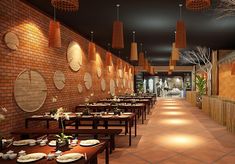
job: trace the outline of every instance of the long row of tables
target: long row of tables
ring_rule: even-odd
[[[150,110],[156,102],[156,95],[148,95],[136,96],[126,95],[122,96],[118,96],[117,99],[107,99],[101,100],[96,103],[88,104],[80,104],[76,106],[74,110],[68,111],[65,114],[69,115],[70,120],[63,120],[63,125],[68,126],[73,126],[73,130],[65,129],[65,132],[70,133],[80,134],[84,134],[89,132],[81,132],[85,130],[85,129],[79,127],[86,126],[91,126],[93,130],[98,130],[91,133],[98,134],[107,134],[105,130],[109,130],[110,126],[125,126],[125,134],[129,133],[129,146],[131,146],[132,138],[132,128],[134,128],[134,137],[138,136],[137,135],[137,120],[141,118],[142,125],[150,111]],[[25,125],[24,134],[28,133],[37,134],[41,131],[41,134],[53,134],[59,130],[54,129],[54,127],[56,120],[48,114],[41,114],[32,116],[25,119]],[[111,143],[107,140],[102,140],[98,146],[92,147],[88,147],[76,146],[71,149],[64,152],[64,154],[73,152],[86,153],[88,158],[87,159],[79,160],[78,163],[88,163],[97,164],[97,154],[106,149],[105,158],[105,163],[108,164],[109,162],[109,149],[113,149],[114,141],[114,136],[113,138]],[[54,147],[46,146],[42,147],[38,145],[39,146],[28,147],[23,147],[28,153],[35,152],[43,152],[47,154],[54,151]],[[45,122],[46,124],[46,129],[38,130],[34,129],[30,130],[31,122],[38,122],[36,123]],[[115,115],[111,112],[116,108],[121,109],[121,115]],[[46,162],[52,163],[56,163],[56,160],[48,161],[46,158],[37,162],[42,163]],[[119,134],[121,129],[112,129],[112,136],[116,134],[117,135]],[[87,115],[83,115],[82,110],[87,109],[87,108],[92,112]],[[23,148],[21,147],[11,147],[10,146],[11,150],[17,151]],[[16,160],[10,160],[6,163],[16,163]],[[61,128],[61,121],[58,121],[58,128]],[[20,130],[19,130],[12,134],[20,134]],[[105,128],[100,131],[101,126]],[[0,159],[0,163],[5,162]],[[89,124],[85,123],[89,122]]]

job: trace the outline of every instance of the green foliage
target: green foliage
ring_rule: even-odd
[[[59,134],[61,135],[55,135],[58,139],[58,140],[63,141],[74,138],[72,136],[68,136],[63,133]]]
[[[198,75],[196,75],[196,82],[195,80],[196,86],[200,96],[207,94],[206,93],[206,79],[205,78]]]
[[[144,85],[142,81],[140,84],[140,81],[137,85],[138,94],[139,93],[143,93],[144,91]]]

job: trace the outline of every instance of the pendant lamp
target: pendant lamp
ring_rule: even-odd
[[[125,64],[125,72],[128,73],[129,69],[129,68],[128,64]]]
[[[49,47],[60,48],[61,46],[61,37],[60,28],[60,24],[57,20],[56,22],[56,11],[54,7],[54,17],[53,21],[51,18],[49,25],[49,30],[48,41],[48,45]]]
[[[149,68],[148,60],[149,59],[145,58],[144,69],[144,70],[148,72]]]
[[[199,11],[207,9],[211,6],[211,0],[186,0],[186,8],[190,10],[197,11]]]
[[[112,56],[111,52],[107,51],[106,54],[106,61],[105,59],[106,66],[112,66]]]
[[[154,75],[154,66],[150,66],[150,71],[148,72],[152,75]]]
[[[79,7],[79,3],[78,0],[51,0],[51,2],[52,6],[56,8],[57,9],[65,11],[77,11]]]
[[[186,31],[185,24],[182,18],[182,4],[179,5],[180,9],[180,18],[177,22],[176,27],[176,31],[175,46],[177,48],[186,48]]]
[[[137,43],[135,41],[135,31],[133,31],[133,42],[131,44],[131,51],[130,60],[133,61],[138,61],[138,56]]]
[[[110,51],[110,42],[108,45],[108,51],[106,52],[105,65],[108,66],[112,66],[112,62],[113,64],[112,59],[112,55]]]
[[[119,69],[120,71],[123,67],[122,60],[119,58],[117,62],[118,71]]]
[[[91,61],[96,61],[96,46],[94,42],[93,41],[93,34],[94,34],[92,30],[91,32],[91,40],[88,45],[88,59]]]
[[[178,48],[175,47],[175,41],[172,45],[172,60],[176,61],[179,60],[179,52]]]
[[[141,49],[139,55],[139,61],[138,65],[143,67],[145,62],[144,59],[145,61],[144,56],[144,54],[142,50],[142,44],[143,46],[142,42],[140,45]]]
[[[113,26],[112,43],[112,48],[117,49],[123,49],[124,47],[124,43],[123,28],[123,24],[119,19],[119,9],[120,5],[119,4],[115,5],[117,6],[117,19],[118,20],[114,21]]]
[[[235,75],[235,62],[233,62],[232,66],[231,75]]]

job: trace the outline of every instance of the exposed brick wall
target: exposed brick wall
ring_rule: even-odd
[[[0,106],[8,108],[8,112],[6,115],[6,120],[0,124],[0,131],[7,135],[15,129],[23,127],[25,118],[33,114],[42,113],[61,106],[72,109],[78,104],[84,102],[84,98],[94,92],[94,100],[105,98],[109,96],[109,81],[112,77],[114,79],[118,78],[114,67],[110,74],[104,64],[105,58],[105,50],[97,46],[97,50],[100,56],[101,60],[92,63],[87,60],[87,53],[88,41],[73,31],[61,25],[62,48],[48,48],[48,36],[49,18],[18,0],[1,0],[0,3],[0,70]],[[34,113],[27,113],[21,110],[17,105],[14,99],[13,88],[14,90],[14,82],[20,72],[28,68],[37,70],[44,76],[47,86],[48,92],[46,101],[40,110]],[[84,51],[83,64],[81,68],[78,72],[74,72],[70,69],[66,59],[66,53],[68,45],[73,40],[78,42]],[[20,40],[20,45],[18,50],[16,51],[9,50],[6,46],[3,41],[4,34],[9,31],[12,31],[17,34]],[[57,90],[54,85],[53,80],[53,75],[56,70],[60,70],[63,71],[66,77],[66,84],[63,90]],[[91,90],[86,90],[84,85],[83,78],[85,72],[90,72],[93,77],[93,86]],[[106,92],[101,91],[100,80],[96,74],[96,69],[97,65],[100,65],[102,69],[102,77],[104,77],[106,81]],[[127,92],[127,88],[121,88],[119,82],[119,86],[116,90],[116,93],[123,93]],[[78,83],[83,84],[83,93],[79,95],[77,88]],[[52,96],[58,96],[58,101],[55,103],[52,102]],[[116,66],[116,57],[113,55],[114,66]],[[128,80],[133,80],[133,77]]]

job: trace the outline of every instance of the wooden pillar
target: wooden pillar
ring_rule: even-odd
[[[218,95],[218,64],[217,66],[218,62],[218,52],[216,51],[212,51],[212,73],[211,71],[212,78],[212,82],[211,80],[212,86],[211,90],[212,95]]]
[[[196,66],[193,66],[192,75],[191,73],[192,79],[191,85],[192,87],[192,91],[196,91],[196,86],[195,82],[196,78]]]

